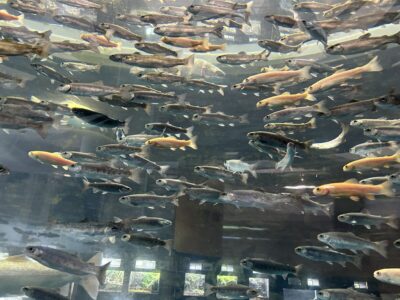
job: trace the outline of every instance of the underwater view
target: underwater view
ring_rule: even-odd
[[[329,300],[400,299],[400,4],[399,0],[253,0],[8,0],[0,4],[0,299],[75,300],[103,300],[242,299]]]

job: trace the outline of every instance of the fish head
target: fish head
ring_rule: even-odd
[[[1,165],[0,166],[0,175],[8,175],[10,174],[10,170],[7,168]]]
[[[34,289],[31,287],[29,287],[25,286],[21,288],[21,291],[27,296],[33,298],[34,296]]]
[[[330,299],[331,296],[329,292],[330,291],[326,291],[322,290],[318,292],[317,295],[317,299],[321,300]]]
[[[351,164],[345,164],[347,165],[343,166],[343,171],[348,172],[354,170],[354,166]]]
[[[157,185],[161,186],[165,186],[167,183],[165,179],[157,179],[156,182]]]
[[[362,122],[363,124],[362,120],[353,120],[350,122],[350,126],[358,127],[362,126]]]
[[[250,258],[245,258],[240,261],[240,265],[245,268],[251,269],[253,267],[253,263]]]
[[[125,242],[129,241],[131,239],[131,235],[129,234],[124,234],[123,236],[122,234],[121,240]]]
[[[155,27],[153,31],[154,31],[155,34],[162,34],[163,32],[162,28],[160,26],[156,26],[158,27]]]
[[[250,288],[246,291],[246,295],[250,298],[254,298],[258,296],[259,294],[258,290],[251,288]]]
[[[146,78],[147,77],[145,73],[143,72],[138,72],[136,75],[137,77],[142,78]]]
[[[364,135],[369,136],[373,136],[377,135],[378,131],[377,129],[375,129],[367,128],[363,130]]]
[[[129,198],[128,196],[123,196],[119,198],[119,202],[123,204],[129,204],[133,206],[135,206],[135,203],[134,202],[130,203]]]
[[[302,256],[307,254],[307,249],[304,247],[300,246],[295,248],[295,253]]]
[[[61,23],[67,21],[68,19],[63,15],[57,15],[53,16],[53,19],[57,22]]]
[[[329,235],[325,233],[322,233],[317,235],[317,239],[322,242],[328,242],[329,240]]]
[[[42,257],[45,253],[44,249],[42,247],[38,246],[27,246],[25,249],[24,253],[29,257],[34,258],[38,258]]]
[[[31,66],[38,71],[43,70],[43,66],[39,64],[35,63],[31,63]]]
[[[391,174],[389,177],[389,181],[395,182],[399,182],[400,178],[400,173],[395,173],[397,174]]]
[[[194,168],[194,172],[199,174],[203,174],[205,171],[203,167],[199,166],[195,166]]]
[[[314,195],[321,196],[328,195],[329,193],[329,189],[325,187],[321,186],[314,188],[313,191]]]
[[[340,54],[344,52],[344,49],[342,45],[338,44],[334,45],[333,45],[326,48],[326,52],[330,54]]]
[[[63,158],[68,159],[70,159],[72,157],[72,153],[71,152],[63,151],[64,152],[60,152],[60,154]]]
[[[105,30],[109,30],[111,28],[110,24],[106,23],[101,23],[98,25],[101,29]]]
[[[343,222],[348,222],[350,218],[349,217],[348,215],[342,214],[337,217],[338,221]]]
[[[82,166],[78,164],[73,164],[69,166],[68,165],[68,170],[74,172],[80,172],[82,170]]]
[[[57,91],[64,93],[68,93],[70,92],[72,87],[71,86],[70,84],[61,84],[57,89]]]
[[[127,17],[123,14],[120,14],[120,13],[116,15],[116,19],[121,20],[123,20]]]
[[[28,156],[33,159],[38,160],[40,155],[39,151],[30,151],[29,153],[28,151]]]
[[[194,114],[192,118],[192,120],[197,122],[201,120],[202,118],[203,117],[199,114]]]
[[[128,192],[132,191],[132,188],[128,186],[123,186],[119,188],[119,191],[122,192]]]
[[[192,5],[194,4],[191,5],[187,7],[187,11],[193,14],[196,14],[200,12],[200,6],[196,5]]]
[[[391,283],[391,282],[395,283],[396,282],[397,274],[397,269],[382,269],[375,271],[373,274],[375,279],[376,279],[380,281]]]
[[[163,219],[159,221],[162,226],[170,226],[172,225],[172,221],[165,219]]]
[[[110,55],[109,58],[112,61],[116,62],[120,62],[124,59],[125,55],[123,54],[112,54],[114,55]]]
[[[271,114],[267,115],[263,118],[264,123],[265,122],[272,121],[277,119],[277,117],[275,115]]]
[[[227,62],[227,56],[225,55],[219,55],[221,56],[217,56],[216,59],[218,62],[225,63]]]
[[[136,44],[135,42],[135,46],[134,44],[135,48],[136,48],[140,50],[144,48],[145,48],[146,44],[142,42],[137,42]]]
[[[103,146],[98,146],[97,148],[96,146],[96,151],[99,152],[103,152],[105,149],[105,147]]]
[[[167,110],[167,106],[163,105],[165,106],[160,106],[159,109],[160,112],[166,112]]]
[[[247,135],[248,139],[252,140],[256,140],[258,138],[258,134],[255,132],[249,132]]]

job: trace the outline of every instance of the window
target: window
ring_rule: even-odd
[[[264,278],[258,277],[260,278],[249,278],[249,287],[253,288],[259,291],[261,297],[265,298],[269,298],[269,280],[268,278]]]
[[[184,296],[203,296],[204,294],[205,279],[205,275],[204,274],[192,273],[187,273],[186,272],[185,277]]]
[[[103,265],[111,261],[110,268],[119,268],[121,265],[121,259],[111,258],[103,258],[102,261],[102,265]]]
[[[135,268],[138,269],[145,269],[152,270],[156,269],[156,261],[148,260],[136,260],[135,264]]]
[[[217,278],[217,285],[221,285],[223,286],[231,284],[237,284],[237,276],[223,275],[218,275]]]
[[[318,279],[308,278],[307,281],[307,285],[311,287],[318,287],[319,285],[319,281]]]
[[[106,277],[105,284],[102,290],[107,291],[118,291],[120,292],[122,288],[124,279],[124,271],[116,270],[107,270],[106,273]]]
[[[200,263],[190,263],[189,268],[190,270],[195,271],[201,271],[202,269],[202,264]]]
[[[234,270],[232,265],[222,265],[221,267],[221,271],[224,272],[233,272]]]
[[[357,289],[368,289],[368,283],[366,282],[359,282],[355,281],[354,284],[354,288]]]
[[[159,287],[160,273],[156,272],[136,272],[132,271],[130,277],[129,288],[129,292],[134,293],[158,294]]]

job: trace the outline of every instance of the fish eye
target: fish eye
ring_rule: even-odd
[[[344,220],[347,218],[343,215],[339,215],[338,218],[340,220]]]
[[[97,148],[96,146],[96,151],[102,151],[103,149],[103,147],[99,146]]]
[[[161,179],[157,179],[159,180],[156,180],[156,184],[161,184],[163,181]]]
[[[325,239],[326,237],[327,236],[323,234],[319,234],[318,237],[318,239]]]
[[[29,246],[28,248],[27,246],[27,251],[31,253],[34,253],[35,252],[35,248],[31,246]]]
[[[197,166],[194,168],[196,171],[200,171],[201,169],[201,167]]]
[[[376,273],[377,276],[380,276],[381,274],[380,270],[379,272],[378,270]]]
[[[139,77],[143,77],[144,75],[145,74],[141,72],[136,75]]]
[[[298,248],[295,248],[295,252],[301,252],[301,248],[300,247],[296,247]]]
[[[395,247],[396,246],[400,246],[400,241],[398,240],[394,242]]]
[[[318,292],[319,297],[320,296],[323,296],[323,292],[319,291],[321,292]]]
[[[388,177],[391,179],[395,179],[397,176],[393,174]]]
[[[223,196],[225,196],[229,195],[225,192],[224,192],[219,195]]]
[[[373,131],[369,128],[365,129],[365,132],[371,132]]]

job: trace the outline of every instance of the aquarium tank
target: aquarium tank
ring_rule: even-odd
[[[396,0],[10,0],[0,2],[0,299],[73,300],[187,300],[212,299],[331,300],[400,299],[400,234],[399,230],[400,144],[400,2]]]

